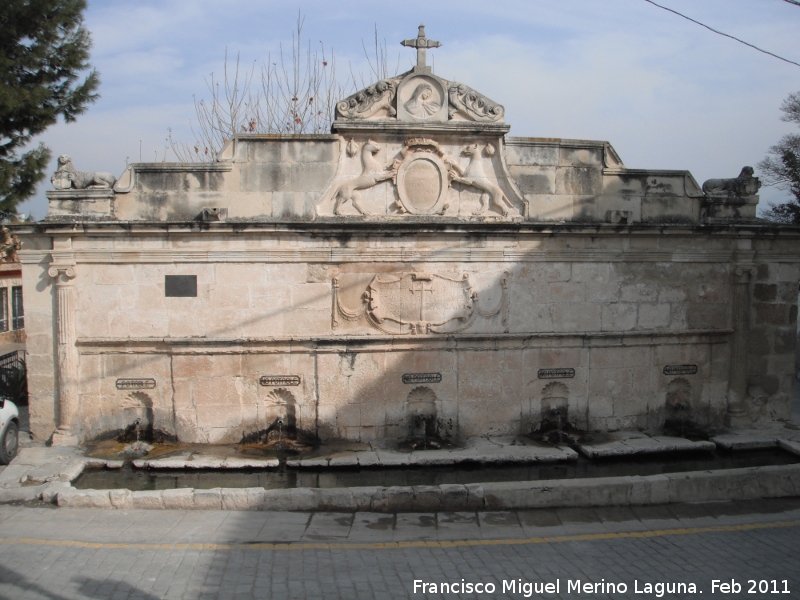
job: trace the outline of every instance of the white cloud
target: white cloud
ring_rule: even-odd
[[[213,71],[220,75],[226,47],[232,59],[239,52],[243,65],[261,64],[270,52],[275,61],[280,43],[288,52],[299,9],[305,14],[304,34],[316,49],[321,41],[335,51],[339,76],[367,70],[361,40],[371,46],[374,25],[385,40],[392,67],[400,54],[402,70],[412,63],[414,52],[400,47],[399,40],[414,37],[420,20],[425,20],[428,37],[442,41],[443,47],[430,52],[437,75],[460,80],[506,106],[512,135],[610,140],[629,167],[690,169],[698,180],[736,175],[743,164],[754,164],[792,126],[779,121],[782,98],[798,88],[800,69],[759,53],[640,0],[517,0],[500,2],[411,0],[382,7],[352,0],[287,2],[240,0],[224,3],[208,0],[119,0],[90,2],[86,20],[95,42],[92,60],[102,75],[101,100],[73,125],[56,125],[41,138],[57,153],[71,153],[78,168],[122,172],[126,156],[138,161],[140,139],[144,160],[161,159],[168,127],[187,140],[188,122],[195,118],[191,96],[208,97],[204,79]],[[800,62],[796,38],[800,9],[784,2],[740,0],[663,0],[665,4],[721,30]],[[43,185],[32,203],[37,218],[46,212]],[[761,197],[786,197],[766,190]]]

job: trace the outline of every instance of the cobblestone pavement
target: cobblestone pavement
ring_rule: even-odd
[[[127,511],[53,508],[0,505],[0,598],[8,599],[251,598],[621,598],[692,597],[690,583],[706,598],[800,598],[800,498],[768,501],[601,509],[559,509],[494,513],[383,514],[240,512],[212,511]],[[422,593],[422,584],[456,583],[459,592],[461,583],[484,585],[472,593]],[[662,590],[656,583],[684,583],[687,593]],[[742,585],[741,590],[712,589],[712,580]],[[558,585],[558,593],[537,593],[536,583]],[[574,582],[597,585],[594,591],[575,591]],[[756,580],[754,593],[748,595],[749,579]],[[516,581],[516,592],[502,588]]]

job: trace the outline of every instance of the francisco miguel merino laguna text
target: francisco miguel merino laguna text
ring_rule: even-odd
[[[538,581],[528,582],[521,579],[513,580],[503,580],[498,584],[491,582],[472,582],[463,579],[457,581],[438,583],[425,582],[421,580],[414,580],[413,592],[427,594],[493,594],[498,593],[519,594],[526,598],[542,594],[560,594],[562,587],[560,578],[550,582]],[[698,594],[696,583],[668,582],[641,582],[634,579],[632,594],[651,595],[660,598],[668,594]],[[603,579],[599,582],[591,582],[567,579],[564,586],[566,594],[624,594],[629,592],[629,585],[623,582],[607,582]]]

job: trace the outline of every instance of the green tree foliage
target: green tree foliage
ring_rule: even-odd
[[[767,219],[785,223],[800,224],[800,134],[788,134],[781,139],[778,144],[771,147],[766,158],[757,164],[762,172],[766,183],[787,190],[793,195],[794,199],[786,203],[773,206],[764,212],[762,216]],[[788,96],[780,108],[784,114],[782,120],[800,125],[800,91]]]
[[[55,123],[60,115],[67,122],[74,121],[98,96],[95,92],[99,84],[98,74],[93,69],[81,82],[81,73],[87,70],[91,42],[89,34],[83,27],[83,14],[86,8],[86,0],[0,0],[0,219],[15,213],[17,204],[34,194],[36,184],[43,179],[50,157],[50,150],[42,144],[29,152],[21,152],[33,137]]]

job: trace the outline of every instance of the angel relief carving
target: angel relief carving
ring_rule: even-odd
[[[509,302],[507,288],[507,272],[500,280],[500,298],[496,306],[489,309],[482,308],[479,304],[478,292],[473,291],[467,273],[458,278],[429,273],[415,272],[375,275],[361,296],[362,305],[355,310],[344,306],[339,295],[339,281],[336,277],[332,282],[333,302],[332,327],[337,328],[342,320],[353,323],[362,322],[383,333],[397,335],[440,333],[445,334],[466,331],[479,317],[490,320],[500,315],[504,331],[508,332],[508,318]]]

